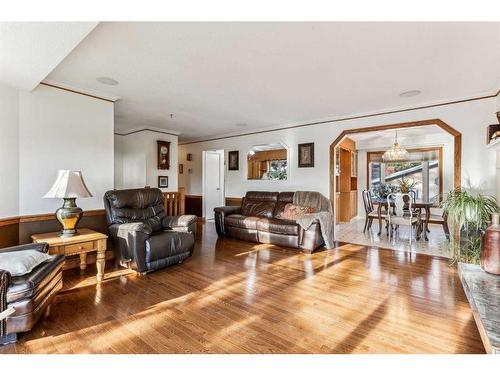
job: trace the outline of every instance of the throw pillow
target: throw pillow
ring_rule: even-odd
[[[45,253],[40,252],[36,250],[25,250],[21,251],[16,251],[10,252],[0,253],[0,269],[8,271],[12,276],[21,276],[29,273],[37,266],[49,259],[51,259],[51,256]]]
[[[317,211],[312,207],[299,206],[289,203],[287,204],[286,204],[283,212],[280,218],[283,219],[291,220],[295,220],[299,217],[305,214],[314,213]]]

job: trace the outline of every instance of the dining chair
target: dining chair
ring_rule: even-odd
[[[413,201],[413,195],[406,193],[392,193],[387,196],[387,207],[393,207],[393,209],[388,211],[387,219],[389,228],[389,239],[393,239],[393,234],[399,225],[408,225],[410,235],[409,240],[411,246],[413,235],[413,228],[415,227],[416,234],[417,236],[421,221],[420,214],[418,214],[412,209]],[[405,204],[405,197],[407,197],[407,204]]]
[[[449,230],[446,212],[443,210],[442,214],[436,214],[438,213],[433,214],[431,209],[429,220],[429,223],[441,225],[445,234],[446,238],[449,238],[450,233]],[[430,232],[430,229],[427,229],[427,232]]]
[[[369,190],[365,190],[362,192],[362,196],[365,210],[365,223],[363,233],[365,233],[367,229],[370,229],[372,225],[374,219],[378,220],[378,214],[377,210],[375,210],[372,198],[371,192]],[[386,215],[387,214],[383,213],[381,215],[384,220],[386,219]]]

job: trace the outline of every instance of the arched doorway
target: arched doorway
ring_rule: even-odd
[[[462,147],[461,142],[461,133],[440,119],[433,119],[429,120],[390,124],[370,127],[356,128],[344,130],[330,145],[330,180],[329,191],[330,200],[335,213],[336,208],[335,201],[336,201],[335,192],[335,149],[346,136],[353,134],[386,130],[430,126],[437,126],[452,136],[454,143],[454,175],[453,184],[455,189],[460,189],[461,185],[461,151]]]

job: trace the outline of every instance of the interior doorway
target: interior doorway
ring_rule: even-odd
[[[203,216],[206,220],[214,220],[214,208],[217,207],[224,206],[224,170],[225,172],[224,163],[224,150],[210,150],[208,151],[203,151],[203,168],[202,172],[203,188],[202,194]]]

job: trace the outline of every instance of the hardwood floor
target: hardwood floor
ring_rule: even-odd
[[[95,285],[95,270],[90,266],[82,277],[76,269],[65,273],[65,290],[58,295],[52,307],[51,316],[43,320],[30,332],[20,336],[18,343],[0,348],[0,353],[483,353],[484,349],[456,271],[442,258],[346,244],[333,250],[304,254],[294,250],[230,240],[217,240],[213,223],[200,226],[200,237],[193,257],[178,265],[144,276],[139,276],[126,270],[108,270],[102,286]]]

